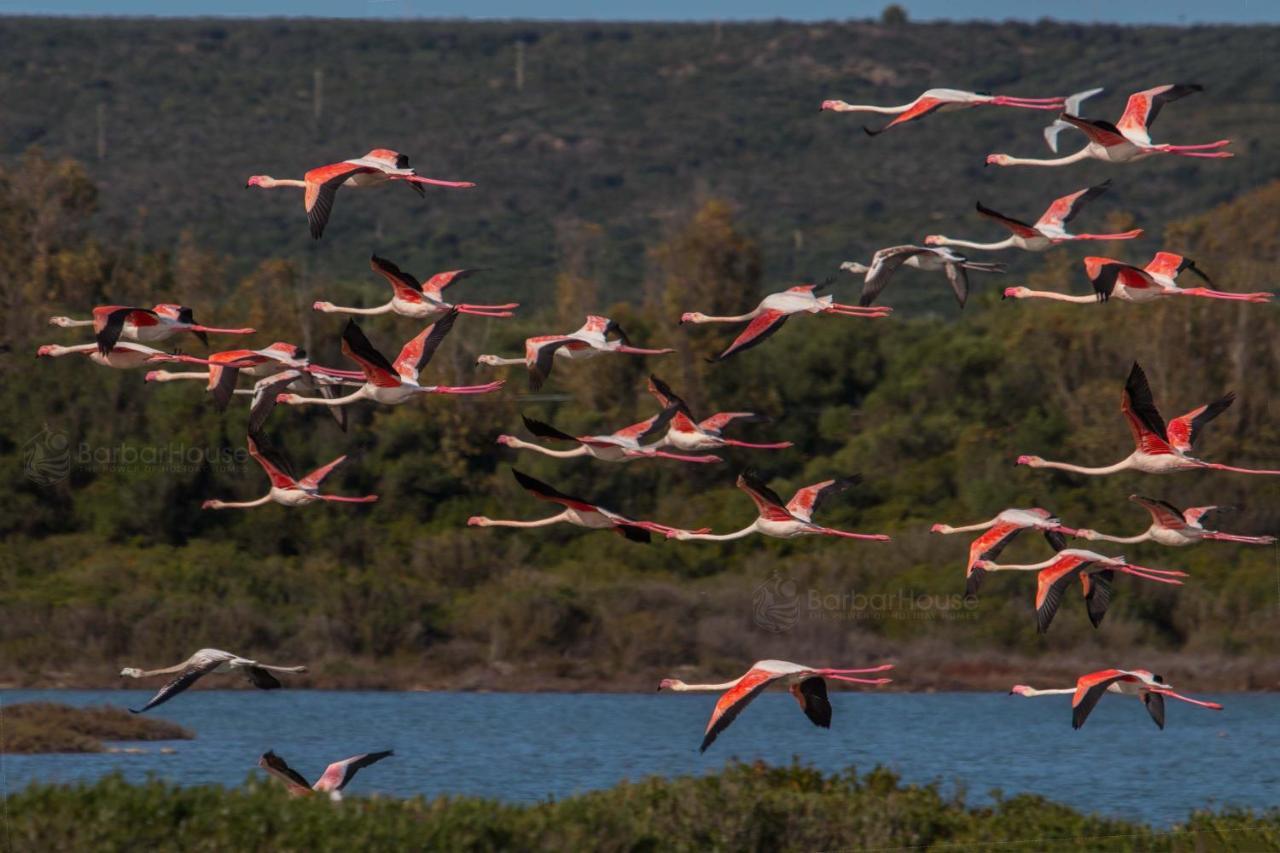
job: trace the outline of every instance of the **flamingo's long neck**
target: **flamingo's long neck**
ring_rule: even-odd
[[[495,356],[486,356],[483,363],[494,366],[522,365],[527,363],[525,358],[507,358]]]
[[[217,509],[236,508],[251,508],[264,505],[272,501],[272,494],[270,492],[257,500],[245,502],[218,502]]]
[[[731,533],[718,535],[712,534],[690,533],[679,538],[683,540],[716,541],[724,541],[733,540],[746,537],[757,531],[757,524],[755,522],[742,529]]]
[[[1099,298],[1095,295],[1078,295],[1068,294],[1050,291],[1039,291],[1029,290],[1023,294],[1014,298],[1035,298],[1063,302],[1081,304],[1092,303],[1096,303]]]
[[[961,533],[974,532],[989,529],[998,522],[998,518],[994,518],[988,521],[960,527],[954,527],[947,525],[943,525],[939,532],[947,535],[957,533]]]
[[[174,372],[162,370],[157,370],[147,374],[146,380],[149,382],[166,382],[182,380],[194,380],[207,381],[210,375],[209,372]]]
[[[696,318],[692,318],[688,321],[696,324],[711,323],[728,323],[743,322],[751,320],[757,317],[763,311],[759,306],[757,308],[747,313],[735,316],[714,316],[702,315]]]
[[[1138,535],[1129,537],[1121,537],[1108,535],[1095,532],[1093,536],[1087,537],[1091,540],[1104,541],[1125,544],[1135,544],[1147,541],[1151,539],[1151,531],[1148,530]]]
[[[306,181],[297,179],[278,179],[268,176],[256,185],[265,188],[289,187],[302,188],[308,187]]]
[[[94,325],[95,321],[91,319],[87,320],[77,320],[63,316],[50,318],[50,324],[66,328],[90,326]]]
[[[328,398],[324,397],[296,397],[289,402],[293,405],[319,405],[331,407],[338,407],[359,401],[366,397],[365,389],[367,384],[363,384],[355,392],[341,397]]]
[[[351,307],[338,306],[327,303],[323,303],[326,307],[316,309],[324,313],[336,313],[367,316],[385,314],[393,311],[393,303],[389,302],[383,305],[366,309]]]
[[[1019,695],[1035,697],[1039,696],[1073,694],[1077,691],[1073,686],[1068,688],[1050,689],[1040,689],[1028,688],[1020,693]]]
[[[1046,560],[1040,563],[1032,564],[991,564],[983,566],[988,572],[997,571],[1040,571],[1048,567],[1057,561],[1057,556]]]
[[[1093,476],[1105,475],[1131,469],[1133,465],[1132,458],[1128,457],[1110,466],[1096,467],[1079,466],[1061,462],[1045,461],[1035,467],[1049,468]]]
[[[1050,167],[1063,166],[1091,158],[1093,156],[1089,147],[1085,147],[1074,154],[1059,158],[1051,159],[1044,159],[1008,157],[1001,165],[1008,166],[1027,166]]]
[[[573,449],[563,451],[550,449],[543,446],[513,438],[506,443],[509,447],[534,451],[549,456],[557,458],[572,458],[587,455],[588,451],[586,447],[581,445]]]
[[[930,240],[930,245],[952,246],[991,251],[1007,249],[1015,246],[1014,238],[1010,237],[1005,240],[993,243],[979,243],[970,241],[954,239],[943,236],[937,236]]]
[[[687,684],[681,681],[677,681],[669,685],[669,689],[675,692],[723,692],[736,686],[741,679],[735,679],[735,680],[718,684]]]
[[[171,674],[183,671],[186,666],[186,662],[169,667],[152,670],[133,670],[122,673],[137,679]]]
[[[566,511],[544,519],[531,521],[505,520],[501,520],[489,519],[486,526],[492,526],[522,528],[531,528],[548,526],[569,521],[568,512]]]
[[[834,101],[829,109],[836,112],[866,112],[887,115],[895,115],[905,112],[913,106],[915,102],[899,106],[858,105],[851,104],[841,101]]]

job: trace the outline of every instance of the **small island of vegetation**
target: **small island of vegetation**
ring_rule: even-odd
[[[194,733],[183,727],[165,720],[134,716],[121,709],[107,706],[80,708],[49,702],[30,702],[10,705],[2,709],[3,724],[0,728],[0,753],[12,754],[101,752],[106,750],[105,741],[157,741],[194,739]]]

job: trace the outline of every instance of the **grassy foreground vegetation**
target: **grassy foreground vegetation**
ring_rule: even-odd
[[[1169,830],[1082,814],[1033,795],[1000,798],[991,807],[967,807],[961,799],[944,797],[935,786],[904,785],[888,769],[827,775],[799,766],[735,765],[716,775],[623,783],[611,789],[535,805],[512,805],[472,798],[410,799],[350,798],[338,807],[322,798],[289,799],[278,786],[251,785],[233,791],[214,786],[182,788],[158,781],[134,786],[112,776],[88,786],[33,786],[7,797],[8,837],[16,850],[438,850],[461,851],[518,850],[726,850],[791,851],[966,847],[1040,851],[1048,849],[1177,851],[1275,849],[1280,843],[1280,814],[1198,813]]]
[[[136,716],[120,708],[107,706],[78,708],[52,702],[33,702],[7,705],[0,709],[3,719],[0,728],[0,753],[20,754],[61,752],[101,752],[104,748],[103,741],[143,741],[193,739],[194,734],[183,727],[166,720]]]

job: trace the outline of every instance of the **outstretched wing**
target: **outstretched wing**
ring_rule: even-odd
[[[550,502],[557,503],[569,508],[585,512],[595,512],[599,510],[595,505],[578,498],[567,495],[544,483],[513,468],[512,473],[519,484],[538,498]]]
[[[1161,527],[1172,529],[1184,529],[1187,525],[1183,511],[1166,501],[1149,498],[1140,495],[1134,494],[1129,496],[1129,500],[1143,506],[1150,514],[1154,522]]]
[[[1108,669],[1084,675],[1079,678],[1072,702],[1073,710],[1072,724],[1074,729],[1080,729],[1102,696],[1113,683],[1124,680],[1133,682],[1136,678],[1124,670]]]
[[[522,420],[527,430],[535,436],[548,439],[572,442],[579,442],[578,438],[562,431],[544,422],[522,415]]]
[[[1163,277],[1173,280],[1183,271],[1188,270],[1212,287],[1214,283],[1205,273],[1198,268],[1192,259],[1170,252],[1158,252],[1144,269],[1149,274]]]
[[[895,272],[910,258],[918,255],[934,253],[932,249],[910,245],[904,245],[877,250],[864,276],[864,283],[859,300],[859,305],[865,307],[871,305],[887,285]]]
[[[736,421],[749,422],[761,422],[768,421],[769,417],[749,412],[721,412],[700,421],[697,426],[707,432],[718,435],[730,424]]]
[[[459,312],[455,307],[404,345],[393,365],[394,369],[399,376],[416,382],[421,369],[426,366],[454,324]]]
[[[1081,560],[1073,557],[1063,557],[1037,574],[1037,590],[1035,600],[1035,609],[1038,632],[1042,634],[1047,632],[1061,602],[1064,593],[1076,576],[1077,570],[1081,568]]]
[[[305,489],[316,489],[330,473],[347,459],[347,455],[343,455],[330,462],[314,470],[308,474],[299,481],[299,485]]]
[[[1069,114],[1065,112],[1059,115],[1059,119],[1066,122],[1082,131],[1091,142],[1107,147],[1129,143],[1130,141],[1115,125],[1103,120],[1092,120]]]
[[[1166,436],[1169,443],[1173,448],[1185,453],[1191,450],[1205,426],[1232,405],[1236,397],[1235,392],[1230,392],[1222,397],[1208,404],[1200,406],[1185,414],[1170,421],[1167,428]]]
[[[391,750],[358,755],[330,764],[313,786],[314,790],[324,792],[336,790],[341,791],[350,783],[358,771],[394,754]]]
[[[981,560],[995,560],[1008,544],[1020,533],[1023,527],[1007,522],[999,521],[970,543],[969,558],[966,573],[966,597],[976,596],[987,571],[974,565]]]
[[[1106,301],[1113,295],[1117,283],[1136,290],[1151,290],[1160,288],[1148,272],[1135,266],[1108,258],[1098,257],[1086,257],[1085,262],[1086,270],[1099,301]]]
[[[143,713],[166,702],[187,689],[202,677],[217,668],[226,658],[215,656],[203,656],[190,662],[178,675],[162,686],[150,700],[140,709],[129,709],[133,713]]]
[[[744,471],[738,478],[736,484],[738,488],[748,494],[756,505],[759,513],[762,517],[773,520],[784,521],[792,520],[794,516],[786,509],[783,500],[757,476],[754,471]]]
[[[893,127],[925,117],[945,105],[946,101],[936,98],[920,96],[905,112],[900,114],[887,124],[878,129],[872,129],[864,126],[864,132],[870,136],[876,136]]]
[[[347,179],[357,174],[379,171],[369,166],[362,166],[344,162],[332,164],[308,171],[304,176],[305,183],[304,206],[308,216],[311,236],[318,240],[322,235],[330,215],[338,187],[342,185]]]
[[[1086,604],[1087,613],[1092,624],[1095,628],[1099,628],[1112,600],[1112,582],[1114,578],[1115,572],[1109,569],[1091,573],[1081,571],[1080,576]]]
[[[997,221],[1017,236],[1029,238],[1039,236],[1039,232],[1032,226],[1020,220],[1009,217],[985,206],[980,201],[975,204],[977,212]]]
[[[970,288],[966,266],[962,263],[949,262],[944,264],[944,271],[951,286],[954,294],[961,309],[965,307]]]
[[[102,306],[93,310],[95,336],[99,354],[106,355],[111,351],[119,340],[126,322],[131,322],[137,327],[158,325],[158,313],[148,308],[119,306]]]
[[[306,792],[311,790],[310,786],[302,776],[288,765],[284,760],[271,750],[261,756],[259,760],[259,766],[271,774],[282,780],[292,789],[302,789],[296,793]]]
[[[1212,505],[1211,506],[1189,507],[1185,510],[1183,517],[1188,525],[1196,525],[1200,523],[1204,516],[1213,511],[1227,512],[1233,509],[1232,507]]]
[[[293,488],[298,484],[289,471],[289,466],[283,457],[267,440],[263,433],[252,433],[247,436],[247,444],[250,455],[263,469],[267,474],[272,486],[276,488]]]
[[[398,387],[402,382],[394,366],[372,345],[354,320],[349,320],[343,332],[341,349],[346,356],[359,364],[367,382],[380,387]]]
[[[1168,84],[1132,94],[1128,99],[1125,110],[1117,125],[1118,130],[1130,140],[1143,144],[1150,144],[1149,130],[1154,123],[1162,107],[1166,104],[1203,90],[1203,86],[1196,84]]]
[[[778,678],[780,674],[754,668],[741,677],[736,684],[722,695],[717,702],[705,731],[699,751],[704,752],[735,719],[750,702],[773,681]]]
[[[1137,448],[1143,452],[1154,455],[1170,454],[1172,450],[1165,438],[1166,431],[1163,419],[1155,405],[1146,375],[1139,364],[1135,362],[1127,379],[1122,399],[1121,411],[1129,424]]]
[[[1165,720],[1165,706],[1163,693],[1151,691],[1147,691],[1143,693],[1143,702],[1149,714],[1158,727],[1163,731]]]
[[[805,679],[791,688],[793,694],[797,699],[803,712],[809,720],[817,726],[829,729],[832,715],[832,710],[827,691],[825,679],[818,676],[813,676]]]
[[[469,277],[485,270],[484,268],[466,268],[437,273],[422,283],[422,290],[427,293],[438,295],[450,286]]]
[[[252,666],[247,667],[243,670],[247,678],[253,686],[259,689],[278,689],[282,687],[281,682],[277,679],[268,671],[260,667]]]
[[[854,474],[847,477],[825,481],[805,487],[797,491],[786,505],[786,509],[794,516],[804,521],[810,521],[822,502],[830,497],[843,492],[861,482],[862,478],[860,474]]]
[[[644,442],[666,428],[678,411],[677,407],[673,405],[666,408],[660,412],[641,422],[627,426],[614,432],[613,435],[624,438],[633,439],[639,442]]]
[[[566,336],[545,336],[547,337],[531,338],[526,340],[526,356],[529,379],[529,388],[536,391],[540,388],[549,376],[554,365],[554,358],[556,353],[560,348],[572,344],[576,339]]]
[[[275,407],[278,394],[283,392],[297,379],[303,375],[301,371],[291,369],[258,381],[254,386],[251,399],[248,430],[251,434],[259,432]]]
[[[1037,228],[1062,231],[1064,226],[1077,216],[1086,204],[1106,192],[1111,184],[1109,179],[1101,183],[1059,198],[1054,201],[1035,224]]]
[[[758,345],[780,329],[789,315],[784,312],[776,310],[766,310],[752,320],[724,352],[717,356],[707,359],[712,362],[722,361],[739,352],[744,351]]]
[[[383,276],[393,288],[395,297],[405,302],[414,303],[421,303],[423,299],[423,293],[417,281],[411,276],[401,271],[399,267],[389,260],[372,255],[370,259],[371,269]]]

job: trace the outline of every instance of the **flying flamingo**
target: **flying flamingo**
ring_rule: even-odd
[[[1280,475],[1280,470],[1249,469],[1204,461],[1189,455],[1194,443],[1205,426],[1229,407],[1235,399],[1235,393],[1229,393],[1214,402],[1200,406],[1170,422],[1167,426],[1155,405],[1146,375],[1135,361],[1128,378],[1122,398],[1121,411],[1129,425],[1136,447],[1128,457],[1112,465],[1100,467],[1089,467],[1049,461],[1037,456],[1018,456],[1017,464],[1037,468],[1050,468],[1094,476],[1129,470],[1158,474],[1197,469],[1208,469],[1250,474]]]
[[[628,540],[645,543],[650,542],[650,532],[665,534],[673,528],[653,522],[633,520],[585,500],[567,495],[513,468],[512,473],[519,484],[538,499],[561,505],[566,508],[556,515],[535,521],[498,520],[476,515],[468,519],[467,526],[531,528],[566,523],[594,530],[613,530]]]
[[[443,291],[450,286],[481,271],[477,269],[461,269],[441,272],[420,283],[412,276],[401,271],[397,265],[388,260],[372,255],[370,261],[371,268],[385,278],[394,290],[391,300],[380,306],[369,308],[341,307],[325,301],[314,302],[313,309],[326,313],[340,313],[356,315],[376,315],[388,313],[424,320],[439,318],[455,306],[461,314],[502,318],[514,316],[510,309],[518,308],[518,303],[495,305],[461,304],[453,305],[444,300]]]
[[[1080,676],[1075,688],[1051,689],[1035,689],[1025,685],[1015,685],[1009,693],[1029,697],[1066,694],[1072,694],[1072,727],[1079,730],[1103,695],[1108,692],[1140,698],[1156,725],[1163,730],[1165,718],[1164,698],[1168,697],[1213,710],[1222,710],[1223,706],[1218,703],[1194,699],[1174,692],[1171,686],[1160,676],[1143,669],[1127,670],[1107,669]]]
[[[317,792],[328,793],[331,800],[339,802],[342,798],[341,791],[352,781],[358,771],[395,754],[391,750],[357,755],[330,764],[314,784],[309,785],[304,778],[273,751],[269,751],[261,756],[258,763],[260,767],[285,782],[290,796],[306,796]]]
[[[646,446],[642,443],[664,429],[676,412],[670,408],[643,421],[608,434],[573,436],[545,423],[525,417],[521,417],[528,431],[539,437],[559,441],[573,442],[579,445],[571,450],[554,450],[507,435],[499,435],[496,443],[516,449],[526,449],[557,458],[569,458],[587,456],[604,461],[627,462],[642,459],[664,458],[695,463],[715,463],[723,460],[715,456],[693,456],[662,451],[657,444]]]
[[[723,541],[738,539],[756,533],[778,538],[788,539],[806,535],[821,535],[872,541],[889,541],[891,537],[881,534],[860,534],[824,527],[813,522],[811,517],[824,499],[840,493],[862,481],[858,474],[836,480],[828,480],[802,488],[786,503],[762,481],[751,472],[743,472],[735,484],[752,499],[758,509],[758,517],[749,525],[733,533],[717,535],[706,532],[671,529],[666,536],[680,540]]]
[[[752,422],[768,419],[750,412],[721,412],[696,422],[687,404],[679,397],[658,377],[651,375],[648,386],[650,392],[664,408],[675,407],[675,413],[669,424],[667,435],[653,446],[671,446],[684,451],[701,451],[727,447],[737,447],[747,449],[786,449],[793,446],[793,442],[753,443],[723,437],[723,430],[735,421]]]
[[[1070,234],[1064,226],[1077,216],[1086,204],[1108,190],[1111,181],[1104,182],[1056,199],[1033,225],[1004,215],[977,202],[976,209],[980,214],[996,220],[1013,234],[1007,239],[992,243],[980,243],[954,239],[941,235],[929,235],[924,242],[930,246],[954,246],[991,251],[1015,248],[1037,252],[1046,250],[1061,243],[1079,240],[1123,240],[1135,238],[1143,233],[1141,228],[1120,233],[1098,234]]]
[[[887,285],[899,267],[907,266],[924,271],[945,273],[959,304],[963,309],[969,293],[969,283],[966,270],[996,273],[1003,273],[1005,268],[1003,264],[971,261],[947,248],[935,248],[904,245],[877,250],[869,267],[858,262],[843,262],[839,269],[855,274],[865,274],[863,287],[859,301],[860,306],[866,307],[872,304]]]
[[[661,355],[675,352],[671,348],[651,349],[633,347],[620,326],[610,318],[596,315],[588,315],[586,323],[576,331],[567,334],[531,337],[525,340],[525,354],[523,358],[508,358],[487,354],[478,356],[477,363],[492,366],[525,365],[528,371],[530,390],[538,390],[550,375],[556,357],[581,360],[609,353],[640,355]],[[610,334],[618,335],[617,340],[608,339]]]
[[[698,312],[688,312],[681,315],[680,324],[727,323],[750,322],[726,350],[719,355],[707,360],[711,362],[721,361],[736,353],[758,345],[781,328],[789,316],[801,313],[834,315],[873,318],[888,317],[893,309],[881,306],[869,308],[835,303],[831,295],[816,296],[815,290],[823,285],[808,284],[796,286],[768,295],[750,312],[735,316],[711,316]]]
[[[953,111],[985,105],[1001,106],[1045,110],[1061,110],[1065,103],[1065,98],[1022,98],[942,88],[928,89],[910,103],[891,107],[864,105],[852,105],[840,100],[827,100],[822,103],[821,110],[839,112],[867,112],[886,115],[898,116],[880,129],[863,128],[868,135],[875,136],[895,126],[920,119],[932,113]]]
[[[1074,154],[1054,159],[1017,158],[1003,153],[989,155],[986,160],[987,165],[1010,166],[1018,165],[1050,167],[1062,166],[1089,159],[1113,163],[1132,162],[1158,154],[1170,154],[1188,157],[1217,159],[1234,157],[1231,152],[1209,150],[1228,146],[1232,140],[1224,139],[1209,143],[1193,145],[1153,144],[1148,131],[1164,105],[1204,89],[1198,84],[1167,84],[1130,95],[1121,119],[1114,125],[1107,121],[1086,119],[1063,111],[1059,119],[1081,130],[1089,140],[1086,146]]]
[[[998,564],[988,559],[979,559],[974,566],[984,571],[1038,571],[1035,610],[1039,633],[1046,633],[1060,604],[1063,593],[1077,579],[1081,582],[1089,618],[1095,628],[1099,626],[1111,601],[1111,583],[1116,572],[1152,581],[1174,585],[1183,585],[1179,578],[1187,576],[1185,572],[1153,569],[1129,563],[1122,557],[1110,557],[1082,549],[1063,549],[1050,559],[1034,564]]]
[[[1067,97],[1062,110],[1066,114],[1080,116],[1080,108],[1084,101],[1103,92],[1104,88],[1100,87],[1076,93]],[[1044,129],[1043,134],[1046,142],[1051,151],[1058,153],[1058,139],[1060,132],[1073,126],[1059,117],[1048,126]]]
[[[491,392],[503,387],[504,381],[468,386],[420,385],[418,379],[420,371],[429,361],[451,328],[458,314],[457,309],[451,309],[447,314],[405,344],[394,363],[389,362],[368,340],[354,320],[349,320],[343,333],[342,352],[361,366],[365,382],[355,392],[341,397],[306,397],[293,393],[282,393],[277,396],[277,403],[292,405],[344,406],[362,400],[370,400],[389,405],[399,405],[420,394],[476,395]]]
[[[235,389],[234,394],[250,395],[250,413],[247,425],[249,433],[259,432],[276,406],[279,395],[287,391],[314,391],[326,398],[333,399],[339,396],[342,386],[359,387],[364,384],[362,374],[356,373],[357,379],[336,377],[323,373],[291,368],[259,379],[250,389]],[[347,430],[348,419],[346,407],[335,406],[327,408],[343,432]]]
[[[50,344],[40,346],[37,351],[37,357],[47,357],[56,358],[71,355],[84,355],[96,364],[117,369],[132,369],[158,363],[189,363],[206,365],[211,363],[206,359],[187,355],[177,352],[166,352],[144,345],[130,342],[118,341],[106,351],[102,351],[97,343],[69,346]]]
[[[931,528],[931,532],[945,535],[981,531],[987,531],[970,543],[966,574],[966,597],[976,596],[986,572],[977,565],[980,560],[995,560],[1008,544],[1024,529],[1040,530],[1056,552],[1066,547],[1065,535],[1074,535],[1078,532],[1062,525],[1059,519],[1046,509],[1036,507],[1027,509],[1010,508],[1002,511],[995,517],[985,522],[959,527],[935,523]]]
[[[1090,529],[1079,529],[1073,536],[1093,541],[1107,541],[1125,544],[1131,544],[1152,541],[1167,546],[1182,547],[1206,540],[1222,541],[1262,545],[1275,544],[1275,536],[1244,536],[1204,529],[1201,519],[1213,510],[1225,510],[1230,508],[1214,506],[1190,507],[1184,511],[1165,501],[1136,495],[1129,495],[1129,500],[1142,506],[1151,514],[1152,522],[1148,529],[1142,533],[1131,537],[1119,537],[1102,534]]]
[[[149,308],[109,305],[94,307],[91,320],[77,320],[64,316],[50,317],[49,324],[66,328],[93,326],[100,353],[106,354],[121,339],[143,343],[161,342],[180,332],[192,332],[207,346],[209,334],[247,335],[255,332],[254,328],[222,328],[206,326],[196,323],[191,308],[175,304],[162,303]]]
[[[815,668],[780,660],[764,660],[754,663],[745,674],[733,680],[718,684],[688,684],[678,679],[662,679],[658,691],[665,689],[675,692],[721,692],[704,733],[699,752],[704,752],[754,698],[772,683],[781,679],[798,702],[803,713],[815,726],[830,728],[832,709],[827,692],[826,680],[857,684],[883,685],[892,682],[890,678],[859,678],[854,675],[884,672],[894,669],[892,664],[860,669]]]
[[[178,373],[161,370],[146,373],[145,381],[162,383],[178,381],[204,381],[219,409],[225,409],[235,391],[240,373],[256,378],[269,377],[287,370],[297,370],[313,375],[341,379],[363,378],[363,374],[355,371],[343,371],[312,365],[301,348],[286,342],[277,342],[258,350],[241,349],[218,352],[208,356],[208,371]]]
[[[1124,302],[1143,303],[1174,296],[1187,296],[1256,303],[1270,302],[1274,294],[1268,292],[1234,293],[1220,291],[1205,287],[1181,288],[1175,283],[1180,271],[1189,270],[1211,285],[1211,280],[1189,259],[1173,253],[1159,252],[1144,269],[1105,257],[1086,257],[1084,261],[1086,272],[1093,286],[1094,295],[1075,295],[1046,291],[1036,291],[1023,287],[1012,287],[1004,290],[1004,297],[1018,299],[1037,298],[1081,304],[1106,301],[1114,298]]]
[[[202,509],[252,508],[273,502],[290,507],[303,506],[319,501],[347,503],[369,503],[377,501],[377,495],[354,497],[320,494],[319,488],[324,479],[348,457],[343,455],[299,479],[295,479],[288,471],[288,466],[267,444],[263,436],[251,434],[247,438],[247,444],[250,455],[263,469],[269,478],[271,486],[267,494],[257,500],[246,502],[229,502],[215,499],[204,501]]]
[[[293,187],[305,189],[304,206],[307,213],[312,237],[319,240],[328,221],[338,188],[343,186],[364,187],[379,185],[393,181],[405,181],[421,196],[425,194],[422,185],[462,188],[475,187],[473,182],[437,180],[420,176],[409,166],[409,157],[388,149],[374,149],[362,157],[315,168],[305,172],[303,180],[279,179],[264,175],[250,176],[246,182],[246,188],[255,186],[264,188]]]
[[[283,685],[271,673],[299,674],[308,672],[306,666],[287,667],[268,665],[221,650],[208,648],[199,650],[184,662],[165,668],[145,671],[135,668],[123,668],[119,675],[137,679],[176,674],[175,678],[166,683],[141,709],[129,709],[134,713],[142,713],[168,701],[189,687],[204,676],[212,673],[223,674],[238,672],[243,674],[253,686],[262,689],[278,689]]]

